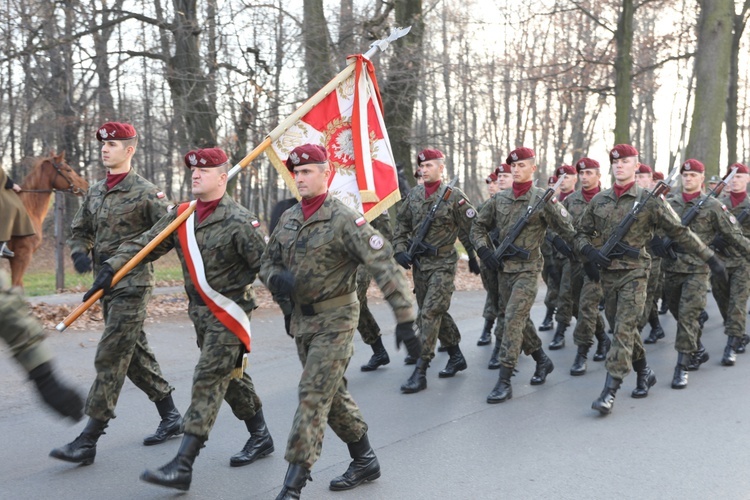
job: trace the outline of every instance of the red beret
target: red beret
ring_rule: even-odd
[[[600,169],[600,165],[598,161],[587,157],[582,157],[584,158],[579,159],[576,165],[576,169],[579,173],[581,170],[592,169]]]
[[[96,137],[98,141],[113,140],[126,140],[135,138],[137,134],[133,126],[127,123],[113,122],[108,122],[99,127],[96,133]]]
[[[498,177],[497,175],[497,171],[496,169],[488,175],[485,180],[487,184],[491,183],[492,182],[497,181]]]
[[[287,169],[291,172],[293,172],[295,166],[317,163],[325,163],[328,159],[327,151],[323,146],[310,144],[304,144],[293,149],[286,160]]]
[[[577,173],[576,169],[573,166],[569,165],[562,165],[557,168],[555,172],[557,176],[561,176],[563,174],[572,175],[576,175]]]
[[[664,180],[664,178],[665,178],[663,173],[656,171],[654,171],[653,174],[653,179],[656,180]]]
[[[511,168],[509,164],[503,163],[495,169],[495,173],[496,175],[503,174],[510,174],[511,172]]]
[[[733,163],[729,168],[730,173],[733,168],[737,168],[737,173],[740,174],[738,173],[750,174],[750,170],[746,165],[739,163]]]
[[[696,172],[701,173],[705,172],[705,168],[703,164],[699,161],[695,159],[688,159],[681,165],[680,172],[681,173],[685,171]]]
[[[185,155],[184,160],[186,167],[210,168],[220,166],[224,164],[228,161],[228,157],[222,149],[218,148],[208,148],[204,149],[192,150]]]
[[[417,163],[419,166],[422,162],[436,159],[444,159],[445,157],[443,153],[439,150],[435,149],[425,149],[417,155]]]
[[[520,161],[536,157],[534,152],[531,148],[521,147],[512,151],[506,159],[505,163],[510,164],[517,161]]]
[[[637,168],[636,173],[643,174],[653,174],[651,167],[645,164],[639,163],[638,170]]]
[[[609,155],[610,161],[614,161],[614,159],[622,158],[627,157],[638,156],[638,152],[633,146],[625,144],[620,144],[611,149]]]
[[[554,185],[558,180],[558,177],[553,175],[548,178],[547,184],[550,186]]]

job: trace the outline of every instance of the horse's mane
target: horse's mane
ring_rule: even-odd
[[[42,180],[42,170],[41,166],[44,161],[54,159],[50,156],[45,156],[43,157],[29,157],[22,160],[22,164],[26,165],[30,165],[28,174],[23,179],[20,185],[24,186],[33,186],[34,188],[38,188]]]

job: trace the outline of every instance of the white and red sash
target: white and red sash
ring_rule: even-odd
[[[206,278],[203,260],[195,236],[195,212],[193,212],[184,223],[178,227],[178,236],[183,252],[187,267],[194,285],[202,299],[219,321],[241,340],[249,353],[251,349],[251,335],[250,322],[245,311],[236,303],[213,289],[208,283]],[[178,215],[183,213],[191,204],[195,204],[196,200],[189,203],[182,203],[178,208]]]

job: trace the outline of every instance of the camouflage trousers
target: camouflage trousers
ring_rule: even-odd
[[[367,431],[368,427],[356,403],[347,390],[347,382],[344,376],[351,357],[354,329],[348,331],[294,334],[299,357],[303,366],[303,370],[298,389],[299,404],[296,411],[289,436],[285,458],[290,464],[300,464],[310,470],[320,456],[326,424],[330,426],[340,439],[346,443],[358,442]]]
[[[189,313],[195,327],[198,346],[201,352],[199,359],[194,371],[190,406],[184,416],[184,431],[206,439],[216,420],[222,401],[226,401],[237,418],[244,421],[253,417],[263,406],[255,391],[252,380],[248,374],[244,373],[242,379],[232,379],[231,374],[245,350],[240,340],[219,321],[207,306],[190,304]]]
[[[746,327],[747,303],[750,296],[750,269],[746,264],[738,267],[727,267],[727,272],[729,276],[729,282],[714,277],[713,272],[710,279],[712,292],[724,321],[725,334],[729,336],[742,337],[745,333]]]
[[[542,347],[542,343],[530,318],[530,311],[535,300],[538,288],[538,273],[533,271],[525,271],[517,273],[510,273],[500,272],[498,281],[501,300],[505,305],[503,333],[500,348],[500,360],[502,365],[511,368],[516,366],[521,350],[528,356]]]
[[[105,421],[116,417],[114,410],[126,376],[154,402],[158,402],[167,396],[174,390],[164,378],[142,328],[146,315],[146,306],[153,290],[149,287],[129,287],[115,290],[103,299],[102,306],[105,323],[105,328],[97,348],[95,360],[96,377],[89,392],[84,410],[88,416]]]
[[[669,310],[676,320],[677,326],[675,349],[681,353],[692,353],[698,350],[698,342],[702,334],[698,319],[700,314],[705,308],[709,281],[707,273],[681,273],[665,272],[664,289],[667,303]]]
[[[547,273],[547,265],[543,269],[542,276],[543,280],[547,287],[544,302],[545,305],[548,310],[552,310],[556,308],[559,297],[560,281],[560,273]],[[550,257],[549,260],[556,269],[559,262],[554,257]]]
[[[482,316],[484,319],[493,321],[499,316],[499,302],[498,279],[498,272],[488,269],[484,264],[480,264],[480,274],[483,286],[486,292],[487,292]]]
[[[559,271],[560,275],[558,286],[555,320],[559,323],[570,325],[574,312],[574,304],[571,290],[572,268],[571,261],[567,258],[556,259],[556,265]]]
[[[442,346],[449,347],[459,344],[461,337],[457,326],[448,311],[455,286],[454,283],[456,267],[455,263],[448,267],[443,267],[426,271],[415,269],[413,273],[417,303],[419,308],[419,318],[418,323],[422,336],[423,346],[421,358],[429,362],[434,358],[436,344],[439,337]]]
[[[651,265],[647,287],[647,295],[643,313],[640,318],[638,323],[639,331],[642,330],[652,317],[658,318],[658,308],[657,304],[662,295],[662,288],[664,284],[664,274],[661,270],[661,258],[652,258]]]
[[[576,323],[573,333],[574,343],[578,346],[592,346],[595,334],[605,332],[604,322],[598,309],[599,303],[602,297],[602,291],[601,284],[593,281],[584,273],[582,263],[576,262],[571,265],[570,281],[571,299],[573,306],[572,312],[576,319]]]
[[[357,327],[362,339],[366,344],[371,346],[377,341],[380,336],[380,328],[374,317],[368,307],[367,298],[367,293],[372,277],[367,271],[364,266],[359,266],[357,272],[356,280],[357,288],[357,295],[360,306],[360,310],[359,321]]]
[[[12,354],[25,370],[29,372],[43,363],[51,361],[53,355],[44,341],[44,333],[41,325],[31,314],[23,298],[18,294],[9,291],[0,285],[0,321],[3,325],[0,329],[0,336],[8,345]]]
[[[638,320],[642,314],[646,296],[646,291],[649,273],[648,269],[629,269],[624,270],[601,270],[601,285],[604,292],[605,306],[605,311],[609,324],[614,326],[613,341],[605,363],[605,368],[615,378],[624,379],[632,370],[632,362],[645,358],[645,350],[638,329]]]

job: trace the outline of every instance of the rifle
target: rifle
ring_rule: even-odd
[[[552,198],[567,174],[563,173],[554,186],[548,188],[534,205],[529,205],[525,213],[515,223],[495,251],[495,256],[501,263],[503,259],[513,257],[519,257],[524,260],[530,259],[530,252],[514,244],[515,241],[528,223],[531,216]]]
[[[689,211],[684,214],[681,220],[681,224],[687,228],[697,216],[709,198],[714,197],[718,197],[721,192],[729,183],[737,172],[737,168],[731,168],[733,169],[710,191],[706,197],[702,197],[697,204],[692,207]],[[674,260],[678,259],[674,247],[674,243],[671,238],[665,237],[663,241],[664,247],[670,259]]]
[[[442,203],[448,200],[452,193],[458,178],[456,177],[450,183],[446,185],[442,193],[430,210],[425,218],[421,223],[415,235],[415,237],[407,242],[408,248],[407,254],[417,269],[420,269],[419,256],[424,255],[433,256],[437,255],[438,249],[434,246],[427,243],[424,240],[435,218],[436,213]]]
[[[641,202],[636,201],[631,210],[627,215],[620,223],[599,251],[609,259],[622,257],[626,255],[632,258],[638,258],[640,254],[640,249],[635,248],[622,242],[622,240],[627,234],[639,215],[650,199],[668,193],[675,178],[680,169],[676,166],[665,181],[659,181],[652,191],[649,191],[645,197]]]

